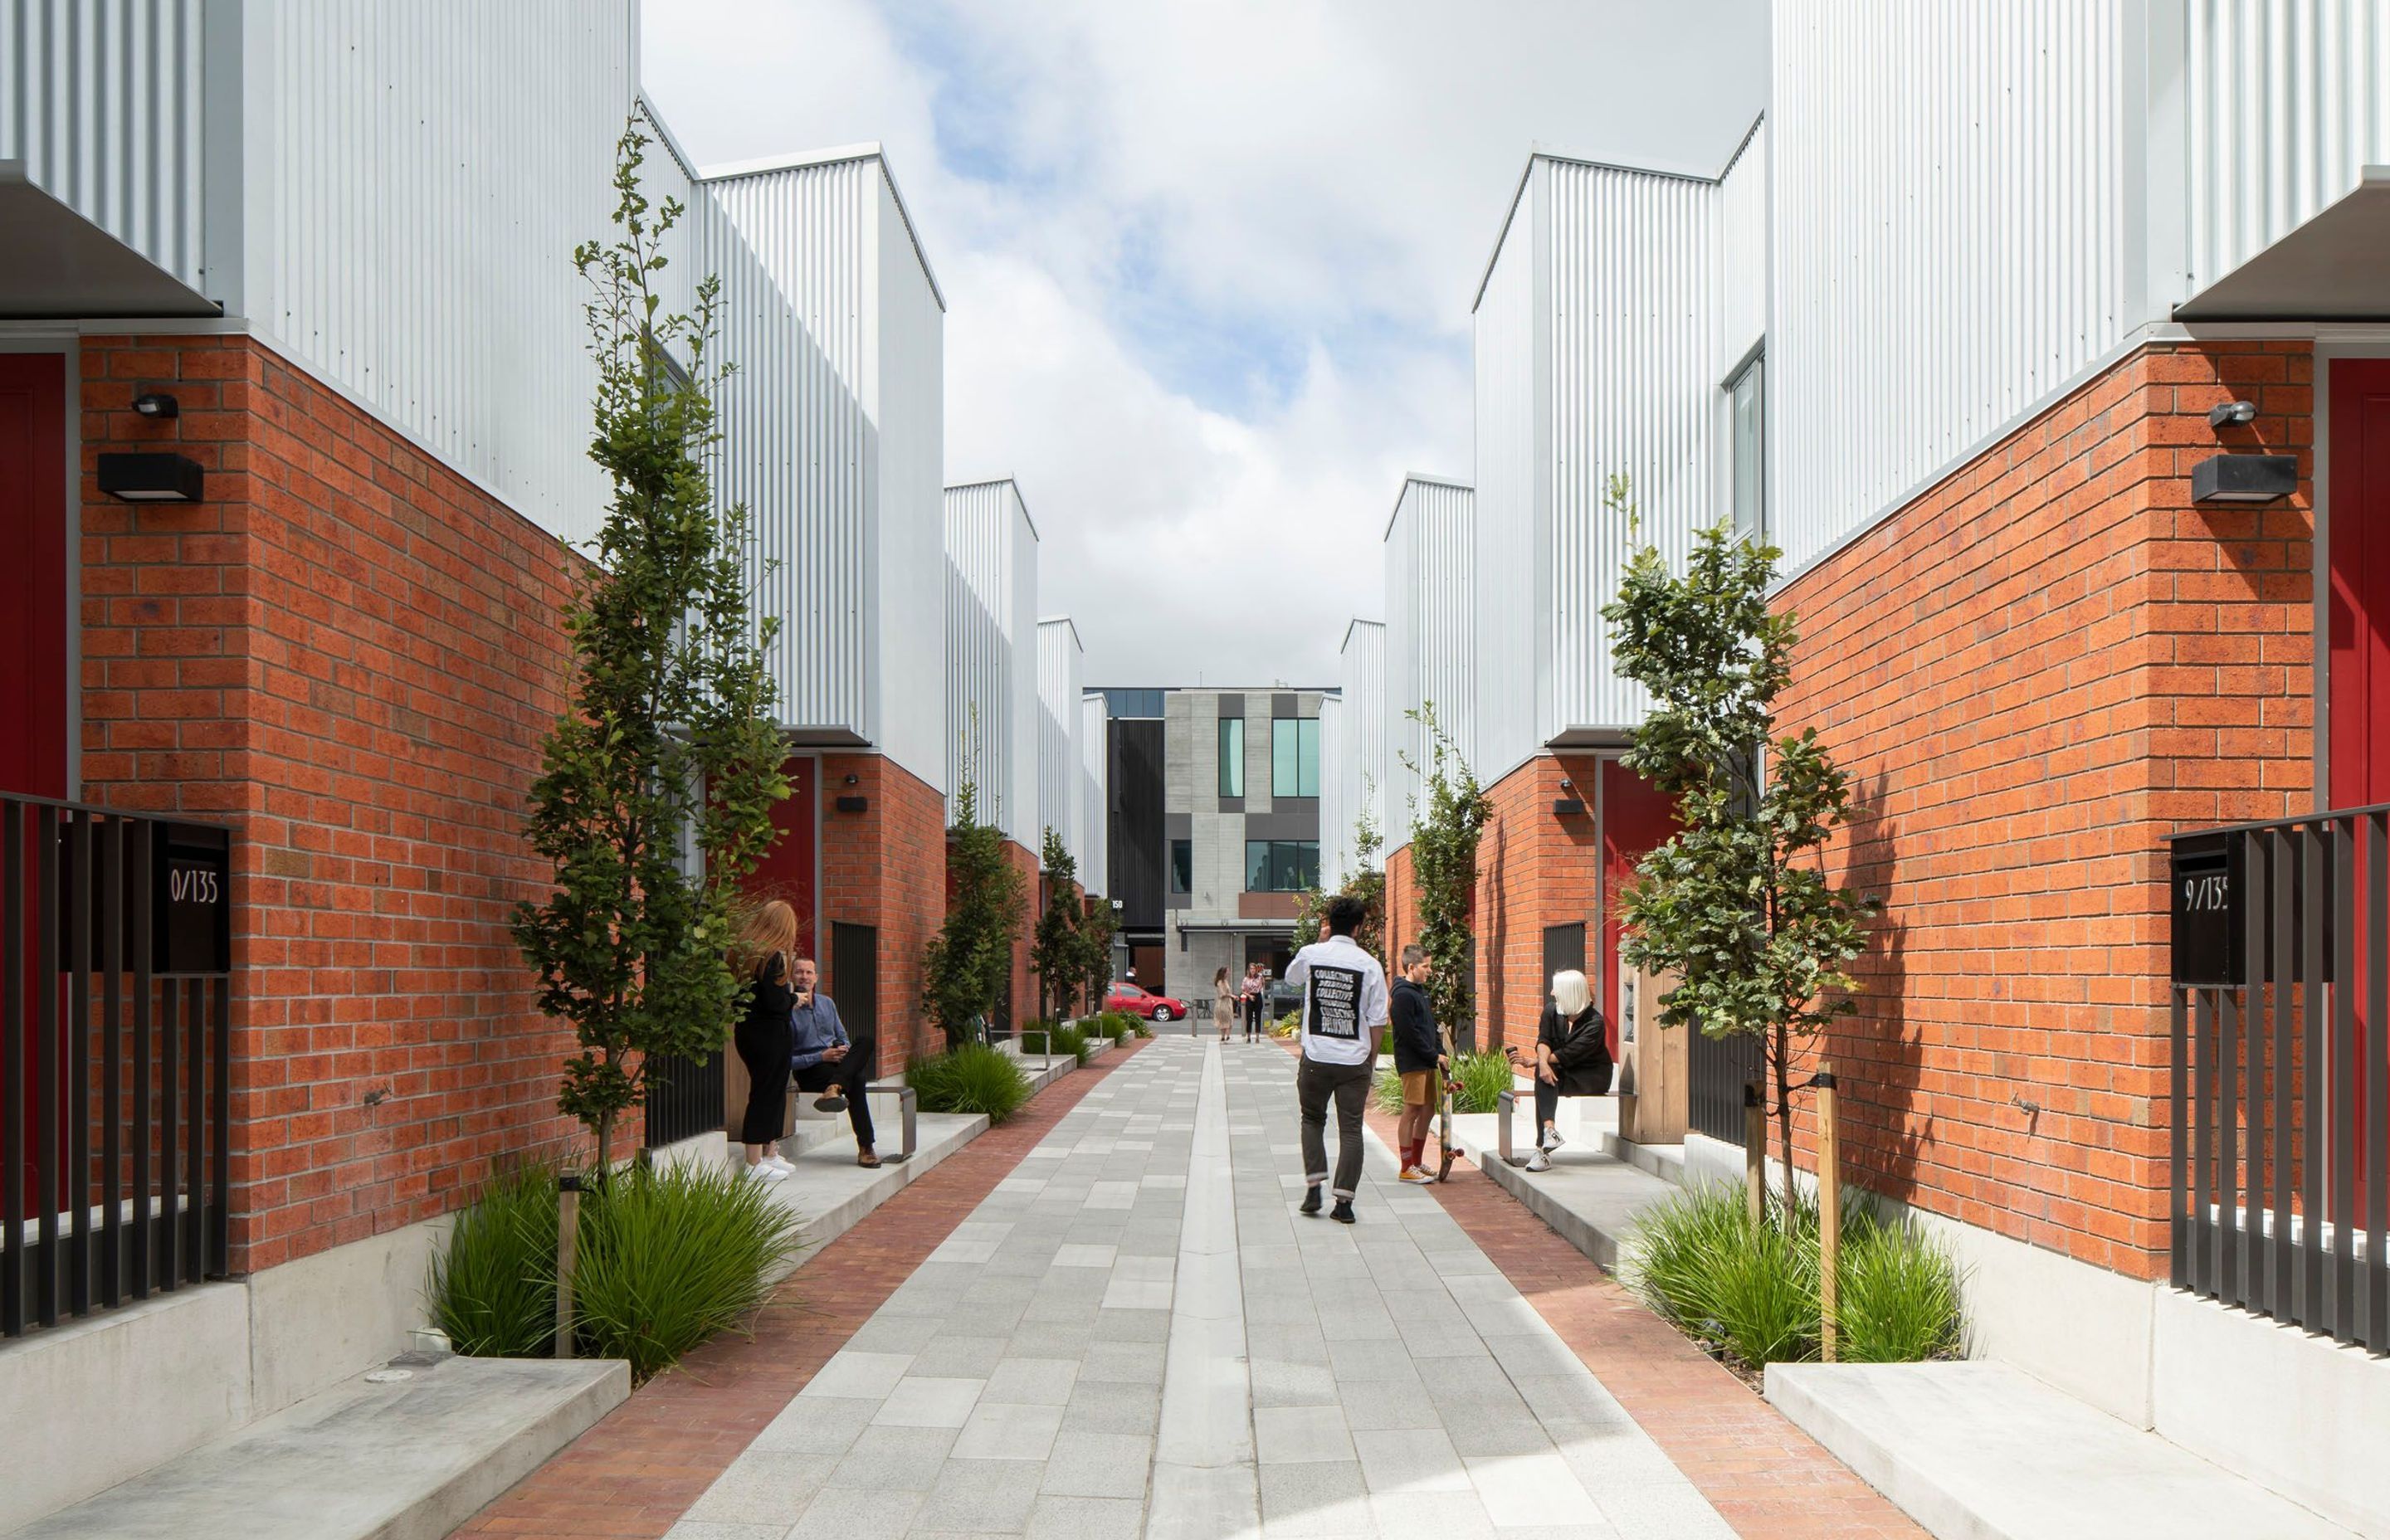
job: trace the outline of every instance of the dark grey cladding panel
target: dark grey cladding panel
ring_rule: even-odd
[[[1165,837],[1172,840],[1191,839],[1192,813],[1165,813]]]
[[[1218,798],[1218,811],[1223,814],[1242,814],[1245,809],[1245,800],[1241,797],[1224,797]]]
[[[1319,819],[1318,798],[1277,798],[1268,811],[1247,813],[1244,819],[1245,839],[1249,840],[1315,841],[1318,838]]]
[[[1163,906],[1166,911],[1181,911],[1192,909],[1192,895],[1189,893],[1165,893]]]
[[[1271,696],[1271,714],[1273,718],[1293,718],[1299,715],[1299,698],[1295,693],[1279,692]]]
[[[1217,715],[1224,718],[1243,716],[1245,712],[1245,697],[1241,694],[1222,693],[1217,699]]]

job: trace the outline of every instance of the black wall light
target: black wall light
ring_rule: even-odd
[[[2219,454],[2198,463],[2191,471],[2192,499],[2195,504],[2263,504],[2287,497],[2296,491],[2298,474],[2295,456]]]
[[[841,813],[857,814],[867,811],[868,804],[867,798],[860,795],[842,795],[836,798],[834,803],[836,810]]]
[[[203,471],[196,460],[173,453],[103,453],[97,456],[98,490],[120,500],[135,503],[199,502],[202,499]]]
[[[162,392],[149,392],[135,397],[132,404],[133,411],[145,417],[154,419],[169,419],[179,417],[179,403],[173,395]]]

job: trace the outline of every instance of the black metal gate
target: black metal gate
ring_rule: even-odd
[[[1717,1037],[1694,1030],[1689,1039],[1689,1123],[1696,1132],[1742,1147],[1746,1140],[1744,1086],[1764,1077],[1762,1045],[1757,1037],[1745,1034]]]
[[[649,1061],[645,1072],[645,1145],[651,1149],[700,1135],[726,1128],[726,1092],[724,1050],[717,1049],[700,1060],[675,1056],[658,1056]]]
[[[230,836],[227,830],[39,799],[0,796],[0,1337],[223,1275],[226,1267],[230,1109]]]

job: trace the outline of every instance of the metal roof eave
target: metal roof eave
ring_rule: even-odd
[[[222,318],[224,308],[38,185],[21,160],[0,160],[0,229],[8,233],[0,242],[0,319],[67,320],[91,316],[116,318]]]
[[[777,172],[867,160],[876,163],[890,191],[919,263],[943,314],[947,311],[946,302],[915,222],[880,143],[870,140],[858,144],[810,151],[794,152],[703,167],[694,173],[700,183],[711,183]]]
[[[2390,320],[2390,271],[2382,253],[2390,250],[2390,166],[2365,166],[2355,187],[2174,308],[2172,317],[2180,322],[2345,321],[2376,322]]]

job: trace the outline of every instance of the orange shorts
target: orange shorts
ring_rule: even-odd
[[[1407,1107],[1425,1106],[1434,1097],[1433,1072],[1430,1071],[1402,1072],[1401,1078],[1404,1104]]]

